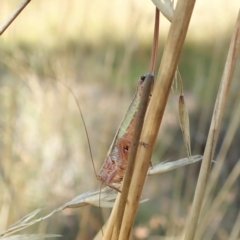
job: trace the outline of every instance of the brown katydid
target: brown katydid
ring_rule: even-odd
[[[141,97],[145,83],[146,75],[142,75],[138,83],[137,90],[127,112],[124,117],[118,129],[108,152],[104,162],[100,170],[97,175],[97,179],[103,183],[116,190],[121,191],[112,184],[116,183],[120,183],[123,179],[126,169],[128,158],[129,149],[130,149],[134,131],[136,123],[137,114],[139,107]]]
[[[104,183],[108,186],[120,192],[120,190],[112,184],[117,183],[121,183],[122,179],[123,179],[126,168],[128,157],[128,155],[131,144],[136,123],[136,119],[142,93],[145,85],[146,75],[142,75],[139,79],[136,92],[126,114],[125,115],[118,129],[108,152],[104,162],[99,172],[96,171],[91,150],[89,136],[88,136],[86,124],[79,104],[76,97],[71,89],[66,85],[61,82],[60,83],[66,87],[70,91],[74,98],[79,110],[86,134],[92,163],[96,177],[99,180],[104,184]]]

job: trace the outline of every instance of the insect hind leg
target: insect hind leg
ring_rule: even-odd
[[[115,190],[120,193],[121,193],[121,190],[120,189],[116,187],[111,184],[107,184],[107,186]]]

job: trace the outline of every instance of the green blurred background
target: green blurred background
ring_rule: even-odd
[[[0,198],[0,233],[8,226],[36,208],[44,206],[43,212],[47,213],[83,192],[99,188],[100,184],[95,178],[91,163],[86,137],[77,106],[72,95],[59,81],[70,87],[76,96],[83,112],[97,170],[102,164],[117,128],[128,107],[135,90],[138,77],[148,72],[150,59],[154,19],[154,7],[151,1],[122,0],[102,1],[73,0],[65,1],[52,0],[32,1],[0,38],[0,92],[1,127]],[[239,6],[238,1],[215,0],[211,1],[197,1],[179,65],[184,84],[186,100],[190,115],[192,150],[192,154],[203,154],[204,148],[213,108]],[[238,220],[240,201],[239,185],[240,181],[238,172],[230,185],[223,187],[239,159],[240,153],[239,143],[240,139],[239,123],[240,109],[239,81],[240,71],[238,58],[217,148],[214,167],[223,161],[215,186],[210,192],[209,200],[205,202],[202,219],[204,223],[199,225],[197,239],[231,239]],[[147,180],[143,195],[150,200],[140,206],[133,231],[132,239],[180,239],[190,209],[200,165],[191,166],[153,177]],[[27,233],[58,233],[64,235],[63,239],[92,239],[103,224],[97,208],[87,207],[80,209],[66,210],[25,231]],[[171,93],[152,159],[153,163],[166,160],[175,160],[186,156],[180,129],[178,123],[178,91],[176,85]],[[1,0],[0,15],[1,24],[20,2],[13,0]],[[158,67],[170,24],[161,16],[158,62]],[[111,212],[104,209],[103,212],[105,221]],[[215,210],[207,215],[210,208]]]

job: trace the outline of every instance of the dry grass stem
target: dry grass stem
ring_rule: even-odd
[[[239,119],[240,109],[240,95],[236,98],[235,102],[235,106],[233,108],[233,114],[228,125],[227,131],[223,141],[219,152],[215,160],[216,160],[216,164],[214,164],[214,167],[209,178],[207,187],[206,188],[206,192],[204,197],[203,206],[200,216],[199,220],[200,224],[198,228],[197,234],[199,237],[199,232],[205,233],[203,232],[207,231],[208,225],[205,224],[203,219],[210,221],[204,216],[208,215],[210,217],[211,217],[216,214],[219,210],[220,209],[215,209],[215,211],[212,216],[208,214],[213,205],[212,204],[216,201],[212,199],[212,195],[215,190],[216,190],[216,186],[218,182],[218,180],[221,175],[221,170],[223,169],[225,161],[224,161],[226,157],[235,135],[239,126],[240,118]],[[201,227],[204,225],[205,229]],[[230,189],[226,189],[227,192]],[[225,203],[225,209],[226,207],[226,203]],[[216,222],[215,225],[216,227]]]
[[[218,93],[213,114],[210,128],[205,150],[204,152],[203,161],[200,172],[199,179],[197,185],[193,203],[186,231],[185,240],[190,240],[194,239],[195,234],[203,199],[208,177],[212,158],[214,153],[216,144],[218,137],[221,122],[228,94],[231,81],[235,66],[236,60],[237,55],[240,43],[240,12],[239,12],[237,20],[235,29],[232,37],[230,46],[224,70]]]
[[[171,22],[173,18],[174,10],[173,5],[173,1],[169,0],[164,0],[164,2],[161,1],[163,0],[152,0],[152,1],[155,5],[167,19]]]
[[[229,240],[237,240],[240,233],[240,226],[239,228],[240,224],[240,209],[237,217],[237,218],[233,227],[230,235],[228,239]]]
[[[1,238],[0,236],[0,239],[3,240],[30,240],[28,239],[35,240],[49,238],[53,238],[62,237],[61,235],[53,234],[22,234],[20,235],[14,235],[6,237]]]
[[[0,35],[2,35],[5,31],[16,18],[21,12],[28,4],[31,0],[24,0],[14,11],[9,17],[2,25],[0,28]]]
[[[238,161],[230,174],[226,180],[220,191],[216,197],[215,198],[208,211],[201,220],[201,223],[197,230],[196,239],[201,239],[203,234],[208,226],[212,220],[212,218],[215,214],[219,208],[226,198],[227,194],[237,179],[240,175],[240,161]]]
[[[138,109],[136,124],[133,137],[131,146],[128,159],[127,169],[124,177],[123,182],[122,190],[119,203],[117,207],[117,205],[114,205],[118,208],[117,212],[117,216],[116,220],[112,239],[118,239],[118,238],[120,231],[123,216],[127,200],[127,198],[134,168],[137,151],[141,144],[140,141],[140,136],[142,131],[144,120],[145,115],[147,108],[149,100],[149,97],[153,86],[154,76],[150,74],[149,73],[146,77],[145,81],[146,85],[144,87],[143,93],[140,101],[139,110]]]
[[[138,161],[136,163],[129,192],[128,203],[125,210],[121,229],[119,239],[129,239],[130,234],[143,186],[150,162],[151,155],[163,115],[175,72],[188,27],[195,1],[193,0],[186,1],[184,0],[180,0],[177,4],[175,12],[164,51],[156,84],[154,88],[152,97],[146,117],[146,119],[140,141],[148,143],[147,148],[141,147],[138,152],[137,157]]]
[[[149,73],[154,75],[155,73],[155,69],[157,57],[158,47],[159,34],[159,30],[160,14],[158,8],[156,8],[155,11],[155,19],[154,32],[152,48],[151,58],[150,67],[150,71]]]
[[[112,211],[108,221],[107,224],[106,231],[104,233],[103,240],[108,240],[112,238],[112,236],[113,232],[116,219],[117,213],[118,208],[116,207],[114,207]],[[118,193],[114,206],[118,206],[120,201],[121,194],[119,193]],[[97,240],[96,238],[95,240]]]
[[[224,161],[228,151],[231,145],[238,128],[240,123],[240,117],[239,119],[240,111],[240,95],[238,95],[235,105],[233,108],[233,115],[230,120],[229,125],[228,129],[227,127],[227,132],[224,138],[222,145],[218,154],[216,158],[217,163],[214,167],[209,178],[209,182],[207,186],[203,204],[204,209],[205,208],[209,208],[209,204],[207,204],[208,201],[211,193],[216,185],[218,179],[220,175],[222,167],[223,167]]]

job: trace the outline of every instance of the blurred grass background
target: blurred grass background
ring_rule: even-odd
[[[0,232],[23,216],[43,205],[46,213],[83,192],[97,188],[101,185],[95,178],[91,163],[85,134],[76,104],[69,91],[57,81],[63,82],[73,90],[81,106],[85,119],[97,170],[100,168],[119,124],[127,109],[135,90],[138,77],[149,70],[154,14],[154,8],[151,1],[101,1],[91,0],[51,1],[32,1],[0,39],[0,92],[1,126],[0,197]],[[232,31],[239,7],[236,1],[215,0],[210,3],[206,1],[197,1],[179,67],[184,82],[187,105],[190,113],[190,117],[193,154],[202,154],[218,87],[223,69]],[[239,239],[239,235],[235,238],[233,229],[239,229],[238,219],[240,198],[238,165],[240,153],[239,145],[240,139],[239,121],[240,111],[239,82],[240,72],[238,60],[215,158],[214,168],[219,167],[219,176],[210,183],[217,185],[209,193],[209,198],[205,205],[197,239]],[[200,164],[188,167],[148,179],[143,196],[150,199],[139,208],[132,239],[166,239],[172,237],[179,239],[182,233],[194,192]],[[75,210],[67,210],[32,228],[24,231],[38,233],[61,233],[64,239],[92,239],[102,224],[98,209],[93,206]],[[175,88],[170,97],[152,161],[174,160],[186,156],[178,122],[177,107],[178,92]],[[14,0],[1,0],[0,20],[2,23],[19,2]],[[169,25],[162,16],[160,30],[159,64]],[[235,168],[232,182],[227,180]],[[103,210],[105,219],[109,214],[109,210]],[[211,214],[206,213],[213,208]],[[226,182],[230,184],[223,188]]]

